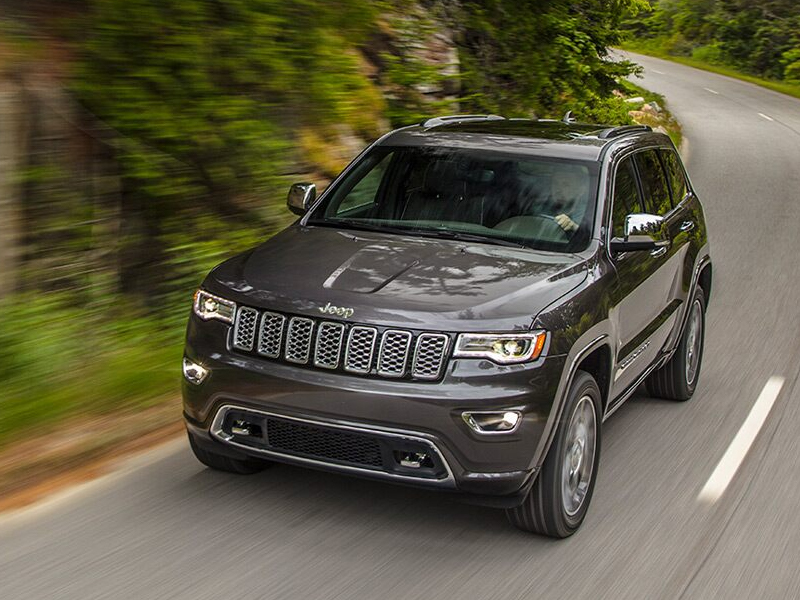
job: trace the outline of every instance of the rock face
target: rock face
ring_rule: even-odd
[[[119,237],[121,196],[120,183],[111,149],[102,139],[102,134],[65,88],[61,80],[37,70],[37,64],[31,64],[7,77],[0,78],[0,297],[13,291],[27,288],[54,289],[100,288],[97,281],[104,280],[113,285],[118,266],[115,255]]]

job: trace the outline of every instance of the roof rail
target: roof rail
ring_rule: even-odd
[[[652,131],[652,127],[645,125],[625,125],[604,129],[596,136],[601,139],[610,139],[631,133]]]
[[[456,122],[471,121],[479,121],[483,120],[488,121],[505,120],[505,117],[492,114],[481,115],[475,114],[471,115],[467,114],[465,115],[452,115],[429,118],[420,123],[421,127],[430,128]]]

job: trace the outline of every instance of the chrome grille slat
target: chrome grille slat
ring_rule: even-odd
[[[373,360],[377,336],[377,331],[375,328],[362,326],[354,326],[350,330],[345,351],[344,367],[347,371],[364,374],[369,373],[371,369]]]
[[[258,311],[252,308],[241,306],[237,311],[233,334],[233,340],[232,344],[234,348],[247,351],[252,351],[254,344],[255,337],[258,319]]]
[[[318,327],[314,353],[314,365],[321,368],[332,369],[336,369],[339,365],[340,360],[345,328],[343,324],[331,322],[321,322]]]
[[[402,377],[405,373],[408,360],[412,337],[410,332],[399,330],[386,330],[382,336],[378,356],[378,363],[377,370],[378,374],[389,377]]]
[[[437,379],[440,377],[447,353],[449,342],[449,337],[443,334],[423,333],[417,339],[412,366],[412,376],[421,379]]]
[[[300,317],[294,317],[290,319],[286,337],[286,342],[284,354],[284,358],[290,362],[302,364],[306,364],[309,359],[311,351],[311,344],[315,322],[311,319]]]
[[[445,334],[425,332],[416,335],[410,331],[399,329],[387,329],[379,332],[378,328],[362,325],[348,325],[342,322],[326,321],[303,317],[291,317],[280,313],[239,306],[234,320],[231,345],[234,349],[272,359],[278,359],[328,370],[340,370],[363,375],[376,374],[382,377],[436,380],[442,376],[447,359],[451,339]]]
[[[271,358],[277,358],[280,356],[284,325],[286,320],[284,316],[273,312],[263,312],[259,332],[257,352],[261,355]]]

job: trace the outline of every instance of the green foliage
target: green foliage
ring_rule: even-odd
[[[69,294],[30,294],[13,296],[0,303],[0,310],[4,315],[4,325],[0,330],[0,390],[0,447],[12,440],[15,433],[30,432],[33,423],[39,432],[66,418],[81,414],[98,414],[110,411],[133,411],[177,392],[183,323],[180,328],[152,318],[140,319],[127,316],[129,305],[103,311],[93,310]],[[185,319],[188,309],[180,315]]]
[[[689,57],[711,65],[726,65],[757,76],[779,80],[786,76],[786,53],[800,46],[800,5],[794,0],[652,0],[652,10],[643,11],[625,23],[635,47],[653,47],[672,55]]]
[[[625,17],[647,5],[639,0],[593,0],[579,3],[563,0],[544,2],[536,0],[465,0],[462,5],[459,45],[466,105],[471,110],[497,112],[512,116],[541,115],[556,115],[566,107],[581,104],[592,106],[608,98],[618,79],[634,71],[633,64],[609,60],[608,48],[620,42],[620,24]]]

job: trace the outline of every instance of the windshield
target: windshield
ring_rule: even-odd
[[[591,236],[598,176],[598,164],[593,162],[569,161],[537,156],[522,156],[482,150],[432,147],[394,147],[378,146],[360,161],[329,193],[325,202],[310,215],[307,224],[383,231],[391,233],[414,234],[528,247],[552,251],[573,252],[585,249]]]

